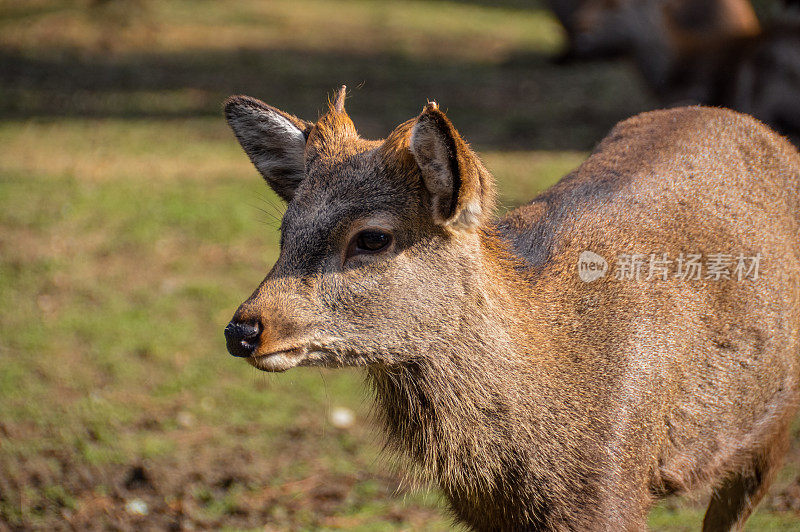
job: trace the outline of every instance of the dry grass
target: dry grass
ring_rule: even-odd
[[[519,51],[551,53],[561,44],[560,27],[534,3],[535,9],[499,9],[481,5],[465,5],[454,2],[434,2],[414,1],[399,3],[352,0],[339,1],[305,0],[301,6],[291,0],[219,2],[192,2],[188,1],[152,2],[141,0],[118,0],[103,2],[67,1],[41,1],[22,4],[7,1],[3,7],[5,23],[0,26],[0,46],[22,49],[30,53],[49,53],[56,49],[71,49],[86,53],[188,53],[211,50],[234,50],[242,48],[284,49],[321,52],[342,52],[356,54],[398,54],[410,56],[488,62],[498,62]]]

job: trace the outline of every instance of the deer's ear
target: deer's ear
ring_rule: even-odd
[[[227,121],[247,155],[274,191],[287,202],[291,200],[297,187],[305,177],[304,162],[304,152],[307,138],[313,124],[276,109],[256,99],[245,96],[234,96],[225,101],[225,114]]]
[[[493,208],[493,185],[491,176],[435,103],[429,103],[413,125],[409,146],[419,168],[426,188],[430,195],[433,218],[437,223],[459,229],[475,229]]]

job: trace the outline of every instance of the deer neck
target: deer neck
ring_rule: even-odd
[[[415,461],[423,481],[436,481],[447,493],[466,489],[493,491],[507,474],[508,458],[519,436],[520,416],[525,416],[525,426],[536,425],[535,414],[524,398],[546,395],[548,391],[540,389],[536,373],[549,365],[542,360],[544,339],[533,337],[529,323],[533,320],[537,306],[532,294],[520,293],[530,289],[520,273],[519,265],[494,237],[487,236],[481,243],[480,267],[465,275],[475,276],[464,284],[474,287],[465,303],[461,323],[446,333],[425,351],[405,356],[403,364],[370,366],[367,377],[375,391],[378,406],[376,413],[386,427],[388,445]]]

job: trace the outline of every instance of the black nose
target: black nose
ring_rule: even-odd
[[[249,357],[258,347],[261,330],[260,324],[256,323],[243,323],[232,321],[226,327],[224,331],[226,339],[227,348],[230,354],[237,357]]]

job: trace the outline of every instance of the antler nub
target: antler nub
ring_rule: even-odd
[[[336,95],[334,103],[334,109],[338,112],[344,112],[344,107],[346,95],[346,86],[342,85]]]

